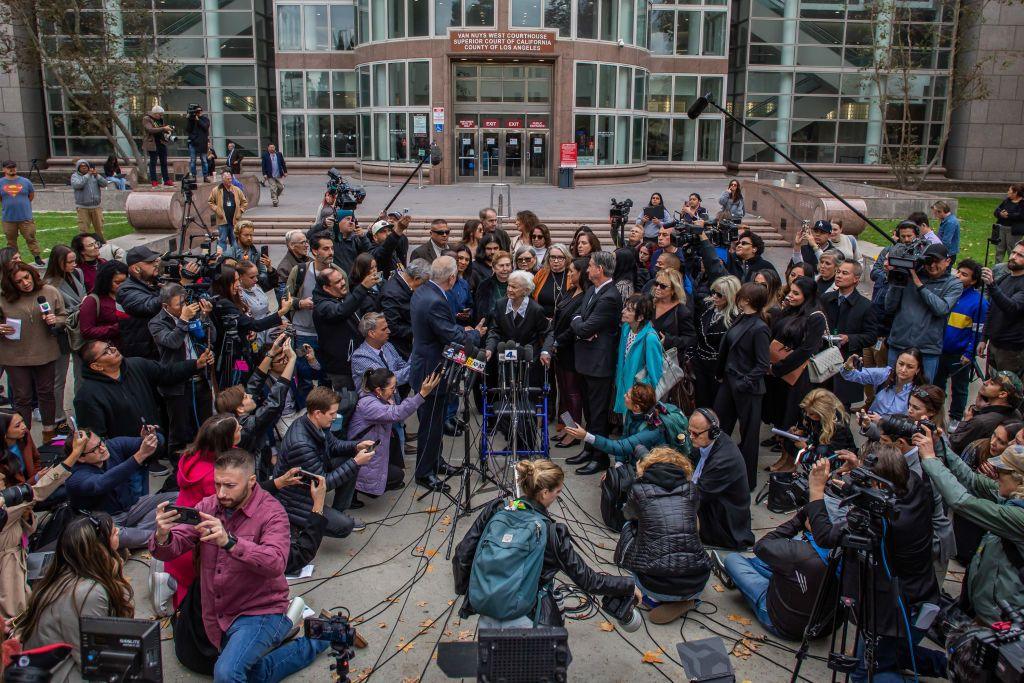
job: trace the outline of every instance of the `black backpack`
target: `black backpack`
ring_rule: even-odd
[[[62,530],[77,515],[66,499],[51,510],[49,514],[29,537],[28,546],[30,552],[53,550]]]
[[[773,472],[755,499],[757,504],[767,501],[766,506],[769,511],[779,514],[791,512],[804,506],[808,501],[807,478],[795,472]]]
[[[609,528],[616,532],[620,532],[626,521],[622,511],[629,491],[635,480],[635,473],[632,467],[626,466],[616,466],[608,469],[606,475],[601,483],[601,492],[600,507],[602,519]]]

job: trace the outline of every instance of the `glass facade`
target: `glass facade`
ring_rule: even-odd
[[[577,149],[578,166],[642,164],[647,159],[647,146],[643,144],[647,128],[645,105],[649,76],[646,70],[624,65],[587,62],[577,62],[575,70],[573,136]]]
[[[320,3],[303,4],[277,3],[275,10],[277,40],[275,49],[280,52],[299,52],[350,51],[357,45],[356,5],[352,2],[326,4]]]
[[[721,162],[724,115],[714,113],[709,108],[698,120],[690,120],[685,113],[698,96],[710,92],[717,102],[721,99],[724,76],[699,76],[695,74],[651,74],[649,80],[649,93],[646,103],[648,115],[647,160],[653,162]]]
[[[683,0],[679,5],[655,3],[652,7],[650,15],[650,31],[649,48],[653,54],[675,56],[724,56],[728,30],[728,9],[723,2],[705,2],[703,8],[699,3]]]

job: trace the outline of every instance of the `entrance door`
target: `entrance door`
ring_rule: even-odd
[[[488,129],[479,131],[480,143],[478,147],[480,155],[480,179],[496,180],[501,177],[502,155],[501,131]]]
[[[524,134],[520,131],[513,131],[509,130],[504,132],[504,145],[505,155],[503,173],[503,177],[506,182],[515,183],[520,183],[523,179],[524,144]]]
[[[459,180],[475,180],[477,175],[478,162],[477,153],[477,145],[475,141],[477,136],[476,131],[468,130],[458,132],[457,149],[457,172]]]
[[[548,157],[548,147],[547,142],[548,134],[544,132],[536,132],[530,131],[527,136],[529,141],[528,150],[528,164],[526,182],[547,182]]]

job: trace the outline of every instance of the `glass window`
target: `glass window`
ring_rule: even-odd
[[[618,5],[617,0],[598,0],[598,4],[600,15],[600,31],[599,36],[600,40],[609,41],[616,41],[618,37],[617,28],[618,21],[617,12]]]
[[[525,81],[521,80],[504,80],[502,83],[502,102],[525,102]]]
[[[675,12],[671,10],[652,10],[650,25],[650,51],[655,54],[668,55],[674,54],[675,32],[674,24],[675,20]]]
[[[430,104],[430,61],[413,61],[408,63],[409,91],[409,104],[416,106],[424,106]]]
[[[372,119],[370,114],[361,114],[359,118],[359,131],[360,137],[359,154],[361,159],[370,159],[373,157],[372,134]]]
[[[366,43],[371,40],[370,31],[369,0],[358,0],[358,28],[357,43]]]
[[[618,6],[619,23],[618,32],[618,38],[627,44],[633,44],[633,0],[618,0]]]
[[[281,51],[297,51],[302,49],[302,34],[301,7],[296,5],[277,5],[277,49]]]
[[[494,26],[494,0],[468,0],[466,7],[465,25],[468,27],[480,26],[489,27]]]
[[[372,41],[378,41],[385,40],[387,36],[387,0],[371,0],[371,11],[370,15],[371,21]]]
[[[651,75],[648,80],[649,84],[648,111],[666,113],[671,111],[672,83],[672,77],[668,75]]]
[[[636,44],[638,47],[647,48],[647,33],[648,11],[648,0],[636,0]]]
[[[700,11],[677,11],[675,54],[680,55],[699,55]]]
[[[631,163],[642,163],[644,159],[646,119],[640,118],[634,118],[632,124],[632,148]]]
[[[613,108],[615,103],[616,71],[616,67],[613,65],[600,64],[599,69],[599,102],[598,106],[601,108]]]
[[[673,109],[676,113],[685,113],[694,99],[697,97],[697,76],[677,76],[674,78]]]
[[[531,103],[546,103],[550,102],[550,90],[551,86],[550,79],[546,78],[544,79],[536,79],[528,81],[527,92],[527,101]]]
[[[389,90],[388,99],[388,104],[392,106],[406,106],[406,82],[405,73],[406,71],[404,62],[395,62],[387,64],[388,70],[388,86]]]
[[[501,102],[501,81],[497,80],[480,80],[480,102]]]
[[[332,74],[333,96],[333,107],[336,109],[350,109],[358,106],[357,78],[355,71],[334,71]]]
[[[615,116],[598,116],[597,151],[597,163],[600,165],[610,165],[614,163],[614,127]]]
[[[578,166],[583,166],[594,165],[596,162],[596,141],[595,116],[591,115],[575,115],[574,137],[577,147]]]
[[[156,12],[156,33],[160,35],[203,35],[203,15],[199,12]]]
[[[793,100],[792,118],[815,119],[835,119],[837,116],[837,103],[835,98],[825,98],[805,96],[803,97],[794,97]]]
[[[695,140],[694,140],[697,121],[686,118],[677,118],[672,121],[672,138],[671,161],[694,161],[695,157]]]
[[[358,117],[355,115],[336,115],[333,117],[334,127],[334,156],[339,157],[355,157],[358,153]]]
[[[320,51],[329,50],[328,21],[326,5],[305,5],[303,9],[303,16],[304,50],[309,51]]]
[[[326,71],[306,71],[306,107],[312,109],[330,109],[330,85],[329,76],[330,72]]]
[[[646,105],[646,84],[648,75],[647,72],[640,69],[636,69],[634,77],[633,109],[641,111],[645,109]]]
[[[332,44],[332,49],[337,50],[352,50],[357,45],[355,22],[355,5],[330,5]]]
[[[478,101],[478,83],[475,79],[467,78],[459,78],[457,75],[455,86],[455,97],[457,102],[474,102]]]
[[[300,71],[283,71],[280,77],[280,89],[281,107],[288,109],[299,109],[303,108],[303,73]]]
[[[373,67],[373,106],[385,106],[387,99],[387,72],[386,65],[382,64],[375,64]]]
[[[707,119],[703,118],[698,120],[698,160],[702,161],[719,162],[721,157],[721,119]]]
[[[282,116],[282,138],[281,151],[287,157],[305,157],[305,140],[304,117],[301,115],[292,115],[286,114]]]
[[[779,93],[782,86],[782,74],[775,72],[765,72],[749,71],[747,77],[747,91],[750,93]]]
[[[717,103],[722,103],[722,93],[723,77],[719,76],[703,76],[701,79],[701,87],[698,94],[703,95],[709,92],[712,94],[713,100]]]
[[[461,0],[434,0],[434,29],[435,35],[446,36],[448,27],[461,25],[461,19],[462,5]]]
[[[670,119],[664,118],[651,118],[647,120],[647,161],[669,161],[670,132]]]
[[[371,107],[371,96],[370,98],[371,86],[370,72],[368,66],[363,66],[358,69],[359,83],[359,106],[364,107]]]
[[[405,37],[405,0],[387,0],[389,24],[388,22],[388,38],[400,38]]]
[[[545,7],[544,26],[548,28],[557,29],[560,36],[565,37],[570,36],[571,26],[571,11],[572,5],[571,0],[546,0]]]
[[[252,15],[248,12],[207,12],[207,32],[212,35],[235,36],[252,36]]]
[[[790,139],[792,143],[826,143],[830,144],[835,142],[836,134],[836,123],[833,121],[792,121]]]
[[[330,121],[331,117],[328,115],[307,115],[307,128],[306,132],[308,157],[328,157],[332,156],[331,144],[332,140]]]
[[[592,39],[596,37],[596,22],[597,16],[595,0],[577,0],[577,38]]]
[[[511,0],[511,7],[509,21],[511,27],[541,27],[541,0]]]
[[[220,69],[222,83],[226,86],[255,86],[255,77],[253,67],[248,65],[241,66],[229,65],[220,65],[216,68]]]
[[[618,67],[618,79],[616,93],[616,108],[622,109],[626,109],[630,108],[631,83],[632,69],[629,67]]]
[[[723,56],[725,53],[725,44],[727,23],[726,20],[726,12],[705,12],[704,16],[703,37],[703,45],[702,54],[714,56]]]
[[[615,164],[627,164],[629,160],[628,157],[630,146],[630,116],[616,116],[615,155]]]
[[[597,99],[596,94],[596,83],[597,65],[581,62],[576,64],[576,85],[575,102],[577,107],[595,107]]]
[[[407,115],[402,113],[388,115],[390,129],[389,132],[389,142],[392,159],[398,161],[404,161],[408,159],[408,138]]]

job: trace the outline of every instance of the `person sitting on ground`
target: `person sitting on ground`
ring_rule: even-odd
[[[616,440],[603,435],[592,434],[579,425],[566,425],[565,431],[574,439],[582,440],[597,450],[615,458],[617,463],[633,464],[635,449],[639,446],[650,449],[660,446],[690,450],[686,441],[687,419],[677,407],[657,401],[653,387],[645,383],[636,383],[625,393],[624,400],[628,412],[625,419],[622,435]]]
[[[692,482],[693,464],[687,457],[671,447],[658,447],[651,450],[637,465],[637,478],[628,491],[623,509],[626,524],[622,530],[615,554],[616,565],[633,573],[646,605],[652,608],[649,616],[652,623],[659,624],[671,623],[694,607],[711,573],[711,564],[699,538],[697,516],[697,492]]]
[[[970,418],[963,420],[949,436],[950,443],[954,451],[961,454],[971,442],[991,434],[996,425],[1008,419],[1022,420],[1018,406],[1024,393],[1024,384],[1018,376],[1012,372],[1003,370],[992,373],[990,377],[986,378],[979,389],[976,399],[977,404]]]
[[[774,472],[795,472],[798,464],[810,465],[817,457],[818,448],[823,447],[832,453],[838,450],[855,450],[855,445],[853,436],[849,423],[849,416],[838,397],[826,389],[818,387],[808,392],[800,403],[800,420],[796,426],[791,427],[786,431],[805,438],[795,442],[788,439],[782,439],[782,457],[768,469]]]
[[[72,520],[61,532],[53,559],[40,582],[36,584],[28,607],[19,619],[16,631],[25,648],[30,649],[58,643],[71,644],[71,657],[64,660],[53,674],[52,681],[81,679],[80,621],[82,617],[108,617],[131,618],[135,616],[132,586],[123,574],[124,559],[119,555],[119,531],[110,516],[104,513],[95,513]]]
[[[750,557],[738,552],[727,555],[723,561],[717,550],[711,553],[715,574],[726,588],[739,589],[761,625],[771,634],[791,640],[801,640],[809,622],[818,593],[818,588],[826,579],[827,554],[815,541],[805,510],[801,509],[790,519],[758,540],[753,549],[754,556]]]
[[[557,500],[563,489],[564,475],[563,469],[549,460],[523,460],[516,464],[516,478],[523,497],[509,502],[502,498],[495,499],[483,509],[470,529],[457,546],[452,561],[455,590],[458,595],[466,595],[458,615],[463,619],[480,612],[470,602],[468,594],[479,543],[491,519],[501,510],[531,511],[542,516],[547,527],[546,542],[537,593],[541,596],[536,622],[533,608],[524,616],[506,620],[498,619],[484,614],[480,614],[479,628],[528,628],[536,626],[563,627],[563,618],[550,587],[557,573],[564,572],[572,582],[588,595],[633,596],[637,602],[643,597],[632,578],[595,572],[575,550],[568,528],[563,524],[550,519],[547,509]]]
[[[344,538],[354,531],[361,531],[366,527],[362,521],[345,513],[352,506],[358,470],[374,457],[374,441],[366,440],[360,442],[340,440],[329,430],[340,408],[340,396],[328,387],[318,386],[309,393],[306,400],[306,415],[292,423],[279,446],[279,457],[274,469],[277,477],[295,465],[309,473],[325,477],[328,489],[336,492],[330,507],[325,509],[328,524],[325,533],[329,537]],[[302,526],[308,522],[312,501],[308,492],[294,486],[280,492],[278,497],[288,514],[289,520],[293,525]]]
[[[698,516],[701,541],[707,545],[735,549],[744,549],[753,544],[754,538],[751,528],[751,498],[746,476],[746,465],[738,447],[727,434],[722,433],[717,415],[708,408],[698,407],[691,416],[687,430],[693,449],[691,457],[696,463],[691,479],[698,492]]]
[[[184,556],[191,560],[194,549],[198,557],[204,630],[211,644],[220,651],[214,668],[214,681],[253,680],[279,680],[306,667],[329,646],[329,642],[300,637],[282,644],[295,626],[288,616],[289,590],[284,574],[290,550],[289,521],[284,509],[271,495],[256,485],[255,464],[252,455],[234,448],[218,456],[214,468],[217,493],[204,498],[195,505],[202,521],[193,526],[178,523],[180,513],[162,506],[157,513],[157,528],[149,543],[153,557],[165,561]]]
[[[155,527],[155,511],[160,502],[176,500],[177,492],[149,494],[148,473],[145,468],[145,462],[157,449],[159,438],[155,432],[147,431],[144,437],[120,437],[104,440],[90,432],[84,432],[87,440],[78,457],[66,485],[69,501],[73,509],[81,511],[104,512],[111,515],[119,529],[121,546],[131,550],[145,547]],[[64,448],[66,455],[70,456],[77,446],[73,441],[67,441]]]

